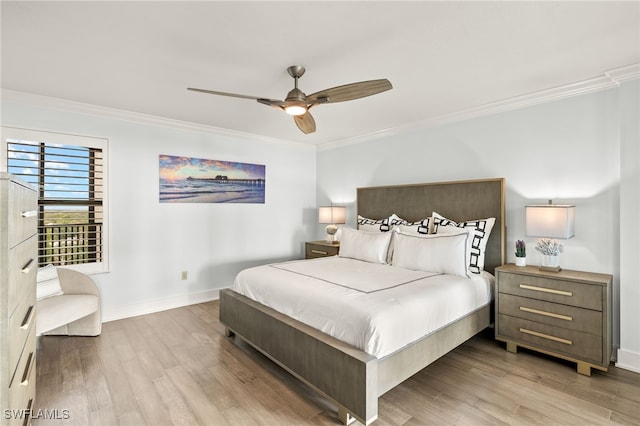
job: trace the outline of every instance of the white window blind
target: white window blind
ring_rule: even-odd
[[[105,240],[105,144],[103,139],[53,133],[29,131],[11,134],[3,129],[3,138],[6,145],[6,168],[8,172],[33,185],[38,191],[38,257],[40,266],[51,264],[58,266],[87,265],[103,265],[106,259]]]

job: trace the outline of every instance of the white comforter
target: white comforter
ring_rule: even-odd
[[[489,303],[492,298],[493,275],[486,273],[469,278],[417,271],[334,256],[330,257],[273,264],[246,269],[238,274],[233,287],[235,291],[360,349],[379,358],[384,357]]]

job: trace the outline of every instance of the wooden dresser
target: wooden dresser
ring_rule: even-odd
[[[35,400],[36,354],[35,322],[37,257],[37,192],[25,183],[5,173],[0,172],[0,404],[1,410],[0,425],[19,425],[30,424],[29,416]]]
[[[340,245],[339,246],[339,242],[315,241],[310,242],[305,242],[305,259],[317,258],[321,257],[334,256],[338,254]]]
[[[495,336],[497,340],[506,342],[508,351],[516,353],[518,346],[530,349],[577,363],[578,373],[591,375],[591,368],[607,371],[612,354],[611,331],[611,301],[612,275],[566,270],[551,272],[540,271],[537,266],[518,267],[514,265],[504,265],[496,269],[496,283]]]

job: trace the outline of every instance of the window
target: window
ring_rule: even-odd
[[[106,272],[106,190],[106,140],[104,139],[3,127],[4,156],[2,165],[10,173],[33,185],[38,191],[38,255],[39,265],[53,264],[57,266],[68,266],[88,272]]]

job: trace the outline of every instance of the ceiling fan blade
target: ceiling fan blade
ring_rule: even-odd
[[[314,102],[319,99],[326,98],[326,103],[342,102],[361,98],[373,95],[392,89],[391,83],[386,79],[380,79],[353,83],[349,84],[327,89],[317,92],[306,97],[309,102]]]
[[[315,132],[316,128],[315,120],[309,112],[306,112],[305,114],[294,116],[294,120],[297,126],[303,133],[307,134]]]
[[[232,97],[247,99],[255,100],[260,99],[257,97],[244,95],[224,92],[208,90],[204,89],[192,88],[187,88],[187,90],[205,93],[209,94],[225,96]]]
[[[192,88],[187,88],[187,90],[216,95],[232,97],[246,99],[255,100],[259,102],[264,104],[271,105],[277,103],[282,103],[281,101],[264,98],[253,96],[231,93],[223,92],[204,89]]]
[[[285,105],[285,102],[277,100],[274,100],[262,98],[258,98],[256,99],[259,103],[279,109],[283,110]]]

